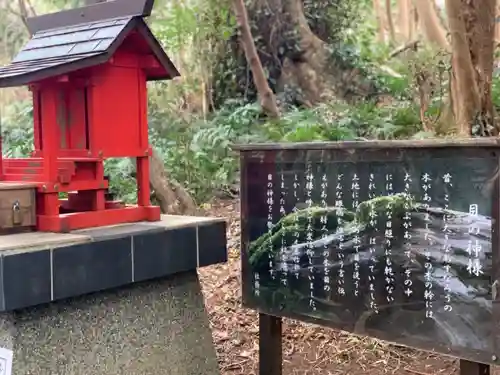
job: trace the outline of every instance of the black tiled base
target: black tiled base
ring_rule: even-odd
[[[197,266],[202,267],[213,264],[219,263],[223,263],[227,261],[226,232],[226,222],[220,222],[210,225],[198,227],[199,257]]]
[[[197,251],[196,228],[191,228],[187,227],[174,231],[167,231],[159,233],[139,235],[133,237],[134,281],[142,281],[180,272],[187,271],[196,268],[197,264]]]
[[[48,249],[27,251],[14,251],[0,252],[0,311],[8,311],[46,303],[53,301],[108,289],[146,280],[164,277],[173,274],[193,270],[197,268],[227,261],[226,238],[226,223],[217,221],[198,225],[174,228],[156,227],[153,231],[151,225],[143,231],[134,230],[124,234],[114,231],[111,236],[107,231],[96,231],[92,242]]]
[[[51,300],[51,255],[49,249],[40,251],[6,255],[2,257],[2,262],[3,298],[3,310],[11,310],[27,306],[41,304]]]
[[[57,300],[125,285],[132,282],[131,239],[130,237],[120,238],[81,244],[53,250],[53,299]]]

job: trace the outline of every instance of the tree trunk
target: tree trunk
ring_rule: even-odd
[[[273,118],[277,118],[280,117],[280,113],[275,96],[269,85],[260,59],[258,55],[250,28],[246,7],[243,0],[234,0],[233,5],[238,27],[239,27],[241,43],[245,53],[245,56],[251,69],[255,86],[259,96],[261,106],[267,115]]]
[[[398,33],[401,37],[402,42],[405,43],[410,41],[411,29],[412,25],[411,24],[411,0],[399,0],[398,3],[399,27]]]
[[[310,105],[323,101],[323,96],[331,96],[327,92],[326,76],[323,73],[327,71],[327,59],[326,52],[324,48],[325,43],[314,34],[310,28],[306,18],[304,14],[302,0],[287,0],[283,6],[284,11],[290,18],[290,20],[295,27],[297,39],[297,46],[300,52],[300,58],[293,60],[290,59],[285,67],[285,74],[293,75],[299,86],[303,91]],[[286,71],[287,66],[289,71]]]
[[[350,11],[348,6],[339,2],[338,13],[334,12],[323,20],[306,18],[303,0],[251,0],[246,7],[255,45],[261,65],[264,67],[268,84],[273,92],[282,94],[282,103],[294,106],[310,106],[331,99],[343,99],[351,103],[369,98],[376,98],[378,92],[376,82],[356,64],[342,52],[341,32],[346,29],[343,24]],[[251,47],[248,42],[243,43],[243,30],[240,26],[241,32],[240,38],[232,38],[226,47],[222,49],[219,59],[225,62],[231,60],[234,67],[236,81],[231,86],[221,85],[221,92],[226,90],[251,101],[262,100],[256,85],[261,83],[260,70],[256,62],[252,68],[249,62],[255,62]],[[236,14],[242,14],[241,1],[231,0]],[[249,70],[256,70],[257,74],[251,82]],[[224,98],[214,94],[217,98],[216,102],[222,103]],[[214,88],[219,85],[219,80],[214,80]],[[239,24],[244,25],[240,16]]]
[[[21,20],[27,29],[28,29],[27,18],[29,17],[28,10],[26,3],[25,4],[24,0],[18,0],[19,13]]]
[[[457,125],[459,134],[465,136],[475,135],[490,136],[498,134],[498,129],[494,121],[494,109],[491,94],[491,86],[494,56],[494,32],[496,8],[496,0],[483,0],[479,3],[466,0],[446,0],[446,7],[451,37],[453,77],[452,87],[453,105],[453,111]]]
[[[414,5],[417,11],[421,30],[428,40],[440,48],[447,50],[449,50],[449,44],[446,35],[446,30],[442,24],[440,19],[436,11],[434,0],[414,0]],[[458,3],[461,0],[457,0]]]
[[[150,158],[150,182],[154,192],[154,194],[163,213],[176,214],[193,215],[197,214],[197,207],[194,201],[182,186],[176,181],[170,178],[165,168],[162,158],[154,150]]]
[[[375,16],[376,14],[376,19],[378,34],[378,40],[381,44],[385,42],[385,26],[384,17],[381,5],[380,0],[373,0],[373,9]]]
[[[386,0],[385,3],[386,16],[387,20],[387,24],[389,29],[390,41],[393,42],[395,41],[396,35],[393,19],[392,14],[392,9],[391,0]]]
[[[410,21],[409,28],[410,32],[409,35],[409,40],[413,40],[417,38],[417,33],[418,17],[418,13],[416,8],[412,1],[410,0]]]
[[[499,4],[496,8],[495,28],[495,40],[496,44],[499,44],[500,42],[500,21],[499,23],[500,17],[500,6]]]
[[[312,31],[305,16],[302,0],[288,0],[283,2],[283,11],[289,21],[290,28],[294,33],[296,40],[294,44],[297,51],[294,57],[286,59],[283,68],[283,80],[290,85],[297,85],[306,99],[306,104],[311,105],[333,98],[340,98],[352,103],[360,99],[365,99],[376,92],[373,83],[361,75],[356,67],[346,68],[337,64],[328,45]]]

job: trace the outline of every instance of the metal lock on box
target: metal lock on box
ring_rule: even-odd
[[[23,217],[20,204],[18,200],[17,200],[13,203],[12,208],[12,224],[15,226],[21,225],[23,221]]]
[[[26,227],[26,228],[34,226],[36,223],[36,203],[35,186],[28,183],[18,183],[0,182],[0,231],[15,228],[19,229]]]

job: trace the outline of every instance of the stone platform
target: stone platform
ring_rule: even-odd
[[[13,351],[13,375],[88,375],[158,375],[162,374],[177,375],[218,374],[217,362],[199,283],[197,277],[196,268],[227,261],[226,222],[222,219],[175,216],[165,215],[161,222],[129,224],[76,231],[68,234],[32,233],[0,236],[0,311],[0,371],[2,375],[2,348]]]

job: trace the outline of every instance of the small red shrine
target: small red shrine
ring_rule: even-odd
[[[36,185],[36,229],[40,231],[63,232],[77,229],[141,221],[155,221],[160,219],[160,208],[150,204],[149,165],[150,147],[148,141],[147,98],[147,81],[171,79],[179,74],[144,20],[152,12],[153,0],[117,0],[32,18],[27,21],[33,37],[8,66],[0,68],[0,87],[8,87],[28,85],[33,95],[34,131],[34,151],[30,158],[0,158],[0,182],[12,182]],[[106,200],[108,182],[104,174],[104,159],[117,157],[128,157],[137,159],[138,204],[133,206]],[[60,193],[67,193],[67,198],[61,200]]]

